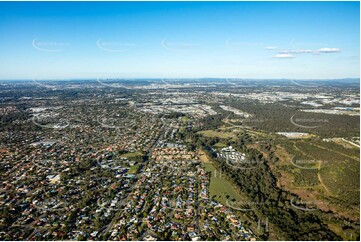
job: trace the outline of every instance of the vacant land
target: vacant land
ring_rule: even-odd
[[[304,141],[298,140],[282,142],[282,146],[277,148],[276,153],[280,160],[272,167],[278,171],[280,184],[284,186],[288,190],[297,194],[305,200],[309,199],[319,201],[319,208],[326,210],[330,209],[336,211],[350,218],[357,218],[359,214],[356,208],[359,204],[359,178],[360,180],[359,169],[360,161],[356,154],[360,151],[355,148],[350,149],[336,143],[313,140]]]
[[[129,174],[136,174],[139,168],[139,164],[136,165],[132,166],[131,166],[128,171]]]
[[[121,156],[126,158],[130,158],[143,156],[144,155],[140,152],[138,151],[136,152],[131,152],[123,154]]]
[[[335,150],[331,147],[320,146],[317,142],[307,143],[301,141],[298,147],[308,154],[316,159],[321,161],[319,172],[319,175],[322,180],[319,182],[323,182],[328,191],[334,196],[343,201],[343,205],[359,205],[359,182],[360,178],[359,171],[359,160],[355,159],[354,156],[347,155],[347,149],[341,146],[339,150]],[[344,151],[340,150],[344,148]]]
[[[241,197],[239,193],[226,178],[225,174],[220,173],[213,165],[212,163],[203,163],[204,168],[205,167],[206,171],[210,171],[212,174],[211,173],[210,186],[210,197],[213,197],[218,201],[224,205],[227,205],[227,198],[229,202],[229,203],[233,200],[237,201],[241,201]]]
[[[215,137],[223,139],[233,138],[234,136],[235,135],[231,132],[227,132],[211,130],[204,130],[206,131],[201,131],[197,133],[204,135],[203,136],[212,138]]]
[[[219,142],[217,142],[214,146],[217,148],[223,148],[227,146],[226,144]]]
[[[201,161],[205,163],[211,163],[210,159],[209,158],[206,153],[202,150],[199,150],[198,152],[198,156]]]

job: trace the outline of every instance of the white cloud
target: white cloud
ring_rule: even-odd
[[[340,52],[341,50],[337,48],[321,48],[316,51],[319,53],[333,53]]]
[[[264,48],[267,50],[275,50],[278,48],[274,46],[269,46]]]
[[[278,54],[274,56],[273,57],[273,58],[277,58],[286,59],[294,58],[294,56],[290,54]]]
[[[338,48],[332,48],[324,47],[326,48],[321,48],[317,50],[306,49],[292,50],[284,50],[278,51],[278,54],[273,58],[293,58],[296,57],[291,54],[312,54],[316,55],[319,54],[336,53],[342,51]]]
[[[305,49],[307,50],[302,49],[300,50],[285,50],[278,52],[284,54],[289,54],[293,53],[297,54],[302,53],[315,53],[315,51],[313,50]]]
[[[278,53],[283,54],[299,54],[308,53],[312,54],[329,53],[333,53],[340,52],[341,50],[337,48],[321,48],[317,50],[304,49],[296,50],[283,50],[278,52]]]

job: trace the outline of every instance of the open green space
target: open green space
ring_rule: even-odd
[[[359,204],[359,178],[360,180],[359,168],[360,162],[349,156],[346,149],[342,152],[341,147],[340,150],[335,151],[334,149],[326,147],[327,148],[320,148],[317,143],[298,142],[298,148],[311,156],[315,159],[322,161],[321,168],[319,172],[325,185],[328,189],[333,195],[337,195],[339,199],[343,200],[343,202],[352,204]]]
[[[211,199],[214,195],[216,200],[224,205],[226,205],[227,198],[230,204],[233,199],[236,201],[240,201],[241,197],[239,193],[226,178],[225,174],[220,173],[213,165],[212,163],[203,163],[204,168],[212,173],[210,179],[210,185],[209,190]]]
[[[230,132],[226,132],[213,130],[207,130],[203,131],[199,131],[198,133],[203,135],[203,136],[212,138],[215,137],[223,139],[233,138],[234,137],[234,133]]]
[[[186,116],[183,116],[178,119],[181,119],[179,120],[183,122],[187,122],[191,119],[190,118]]]
[[[137,164],[135,165],[130,167],[128,171],[128,174],[133,174],[137,173],[137,172],[139,168],[139,164]]]
[[[143,156],[143,155],[144,154],[139,151],[135,152],[129,152],[121,155],[121,157],[130,158],[136,157]]]
[[[223,148],[227,146],[226,144],[220,142],[217,142],[217,143],[213,145],[218,148]]]

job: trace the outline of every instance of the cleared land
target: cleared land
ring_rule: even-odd
[[[226,144],[219,142],[214,145],[216,148],[223,148],[227,146]]]
[[[234,136],[235,135],[231,132],[226,132],[211,130],[206,130],[204,131],[200,131],[197,133],[204,135],[202,136],[213,138],[213,137],[217,137],[223,139],[233,138]]]
[[[121,155],[121,157],[129,158],[142,156],[144,155],[140,152],[138,151],[136,152],[132,152],[126,153]]]
[[[131,166],[128,171],[129,174],[133,174],[137,173],[137,172],[139,168],[139,164],[136,165],[132,166]]]
[[[305,141],[294,141],[283,142],[282,147],[277,148],[276,153],[280,160],[271,167],[281,174],[279,178],[280,184],[292,192],[296,193],[305,200],[313,200],[320,201],[318,207],[326,211],[330,209],[341,213],[347,217],[355,219],[360,215],[355,208],[359,205],[359,178],[360,180],[359,168],[360,162],[357,156],[358,150],[354,148],[350,149],[334,143],[311,140]]]
[[[225,175],[221,173],[214,167],[212,163],[203,163],[204,168],[205,166],[206,171],[210,171],[212,173],[211,175],[209,192],[210,190],[210,197],[216,196],[215,197],[215,199],[224,205],[228,205],[227,204],[226,202],[228,198],[229,204],[233,199],[236,201],[241,201],[241,197],[237,190],[236,190],[228,180],[226,180]]]

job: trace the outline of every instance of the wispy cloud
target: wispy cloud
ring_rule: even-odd
[[[333,53],[340,52],[341,50],[337,48],[322,48],[318,50],[318,53]]]
[[[265,47],[264,49],[269,50],[275,50],[278,48],[274,46],[267,46],[269,47]]]
[[[337,48],[333,48],[325,47],[315,50],[306,49],[292,50],[280,50],[277,55],[273,56],[275,58],[283,58],[287,59],[291,58],[295,58],[296,57],[292,54],[310,54],[317,55],[321,54],[334,53],[341,52],[341,49]]]
[[[274,56],[273,57],[273,58],[288,59],[294,58],[294,56],[290,54],[284,54],[280,53],[282,54],[278,54]]]
[[[304,54],[302,53],[311,54],[329,53],[336,53],[342,51],[338,48],[332,48],[324,47],[326,48],[322,48],[315,50],[308,49],[292,50],[283,50],[278,52],[278,53],[283,54]]]
[[[292,54],[307,53],[316,53],[314,52],[316,51],[312,50],[304,49],[306,50],[302,49],[300,50],[285,50],[279,51],[279,53],[284,54],[289,54],[294,53]]]

